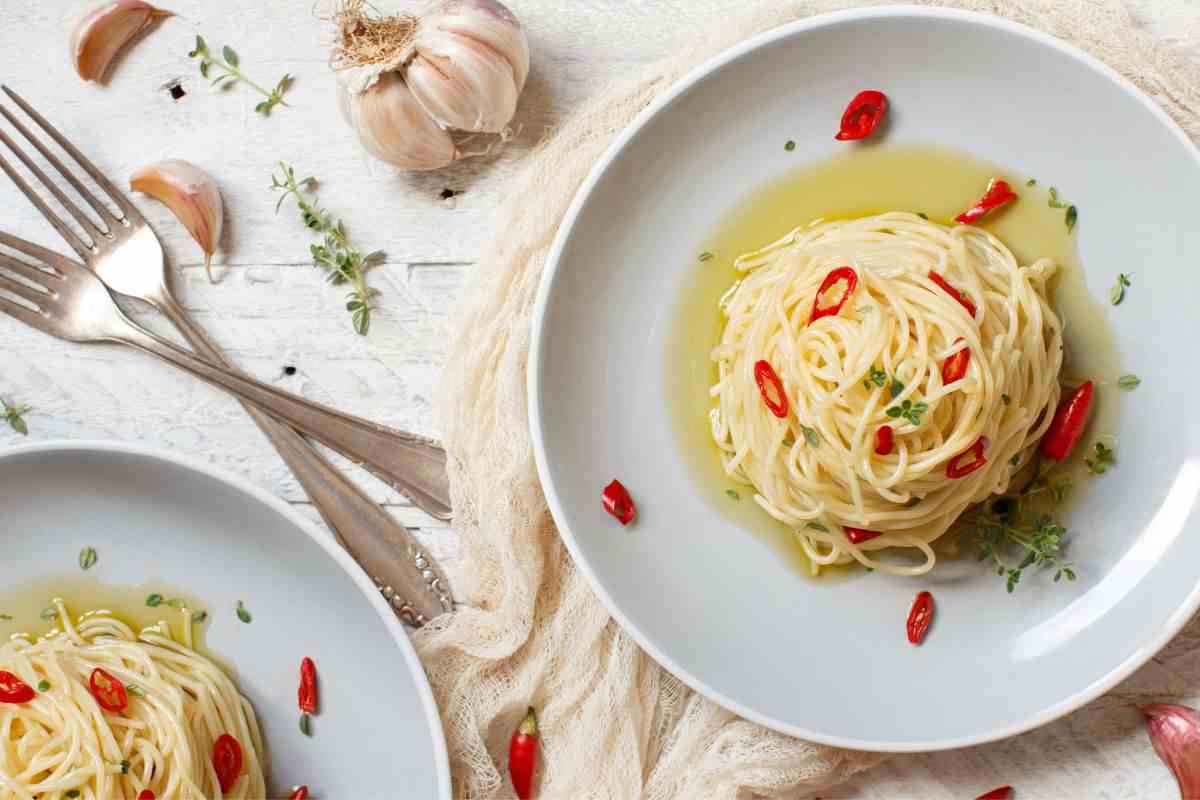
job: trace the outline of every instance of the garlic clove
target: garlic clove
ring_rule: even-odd
[[[189,232],[204,252],[206,273],[212,283],[211,258],[220,240],[223,226],[223,202],[215,181],[205,172],[192,164],[181,160],[167,160],[137,170],[130,179],[131,189],[148,195],[167,206]]]
[[[82,18],[72,33],[71,42],[71,53],[74,67],[84,81],[96,81],[101,79],[117,53],[157,17],[166,16],[170,14],[140,0],[115,0],[96,7]]]
[[[1200,798],[1200,717],[1194,709],[1179,705],[1165,704],[1151,704],[1138,707],[1146,719],[1147,730],[1154,748],[1162,760],[1171,770],[1177,780],[1182,798]]]
[[[530,53],[527,39],[521,24],[508,8],[494,0],[446,0],[419,21],[423,30],[451,32],[476,41],[495,51],[512,66],[518,93],[523,90],[530,69]]]
[[[493,50],[477,41],[453,33],[440,31],[422,31],[416,43],[416,57],[408,64],[405,79],[414,94],[431,117],[443,127],[473,132],[500,132],[506,127],[515,112],[519,92],[511,65]]]
[[[439,169],[452,163],[459,155],[451,135],[429,116],[403,79],[396,72],[383,72],[372,87],[361,93],[349,96],[348,117],[363,147],[374,157],[403,169],[418,170]]]

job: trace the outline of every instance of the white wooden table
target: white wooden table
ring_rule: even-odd
[[[331,35],[306,0],[162,0],[175,12],[119,62],[107,87],[82,84],[66,58],[69,31],[90,0],[46,0],[22,4],[6,1],[0,33],[1,79],[30,99],[112,176],[122,182],[139,166],[164,158],[189,159],[212,173],[221,185],[228,211],[217,286],[206,283],[197,248],[164,208],[150,201],[137,202],[165,242],[181,300],[243,368],[279,386],[396,427],[436,435],[432,398],[443,334],[457,289],[472,278],[499,194],[534,140],[602,86],[669,52],[673,36],[748,5],[746,0],[510,0],[530,35],[534,67],[516,119],[524,134],[496,158],[474,161],[437,174],[395,177],[368,167],[336,111],[325,46]],[[177,450],[245,476],[318,519],[284,465],[241,409],[229,398],[138,354],[114,347],[72,347],[0,317],[0,398],[31,404],[30,439],[118,439]],[[1174,782],[1152,751],[1132,703],[1164,698],[1200,705],[1200,624],[1193,623],[1162,653],[1114,692],[1055,724],[1005,742],[955,752],[898,757],[827,797],[962,799],[1004,782],[1018,786],[1021,799],[1174,797]],[[309,236],[290,203],[275,217],[269,177],[280,158],[321,179],[321,203],[347,220],[353,240],[364,250],[385,249],[388,261],[371,274],[371,283],[383,291],[369,337],[358,337],[350,329],[343,291],[327,286],[308,258]],[[210,92],[187,55],[198,32],[213,46],[234,45],[246,71],[262,83],[276,80],[285,70],[297,76],[286,107],[264,120],[251,110],[259,98],[241,87],[225,93]],[[450,531],[359,471],[371,494],[420,537],[454,577],[456,546]],[[0,228],[65,251],[53,231],[7,181],[0,181]],[[1178,35],[1181,18],[1200,16],[1199,0],[1132,0],[1137,19],[1162,36]],[[176,102],[160,86],[179,77],[187,96]],[[25,441],[0,427],[0,448]],[[165,332],[161,321],[141,312],[138,318]],[[461,193],[448,202],[440,196],[445,188]]]

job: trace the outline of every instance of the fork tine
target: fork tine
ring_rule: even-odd
[[[16,143],[13,139],[0,129],[0,139],[50,192],[79,224],[91,238],[93,242],[97,242],[106,233],[95,225],[61,189],[52,181],[48,177]],[[0,112],[8,111],[0,106]]]
[[[47,320],[41,312],[31,310],[7,298],[0,296],[0,313],[5,313],[41,331],[56,335],[50,328]]]
[[[38,291],[26,284],[9,277],[3,273],[0,273],[0,290],[6,291],[19,296],[28,301],[42,308],[44,303],[53,298],[45,291]]]
[[[55,128],[14,91],[6,86],[0,85],[2,90],[32,119],[71,156],[108,195],[131,221],[144,221],[143,217],[129,199],[89,160]]]
[[[48,249],[7,233],[0,231],[0,244],[26,254],[54,268],[61,270],[67,269],[62,263],[69,261],[66,257],[57,252]]]
[[[45,202],[38,193],[33,190],[24,179],[3,156],[0,156],[0,167],[38,209],[52,226],[58,231],[60,235],[85,261],[91,258],[93,254],[91,250],[57,215]]]
[[[95,211],[103,220],[110,230],[116,225],[120,224],[120,220],[75,176],[74,172],[65,166],[58,157],[13,114],[4,106],[0,106],[0,112],[22,135],[25,139],[31,143]]]
[[[7,255],[0,253],[0,267],[7,269],[26,279],[35,283],[43,288],[50,289],[45,284],[50,280],[62,280],[58,276]]]

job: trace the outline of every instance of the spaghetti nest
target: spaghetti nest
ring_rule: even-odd
[[[261,734],[253,709],[222,669],[190,647],[190,622],[184,621],[185,642],[175,641],[165,621],[136,634],[126,624],[104,612],[91,613],[73,622],[61,601],[55,601],[59,627],[39,640],[17,636],[0,646],[0,668],[39,691],[28,703],[0,703],[0,798],[18,800],[53,797],[78,797],[84,800],[132,800],[148,788],[156,797],[186,800],[265,797]],[[223,794],[213,762],[214,742],[224,734],[238,740],[245,759],[238,776]],[[126,686],[127,705],[118,712],[102,706],[89,687],[91,674],[98,668]]]
[[[1022,267],[1001,240],[973,226],[945,227],[910,213],[894,212],[856,220],[814,223],[734,262],[743,277],[723,296],[724,331],[711,356],[719,368],[710,423],[728,475],[754,488],[756,503],[794,530],[814,567],[855,562],[895,574],[923,574],[937,560],[930,543],[944,533],[967,507],[1006,490],[1013,476],[1032,459],[1057,406],[1063,353],[1062,325],[1047,299],[1047,282],[1056,268],[1047,258]],[[772,367],[786,396],[784,416],[770,389],[759,388],[763,360]],[[875,558],[891,547],[918,550],[922,560]],[[828,284],[831,274],[846,266],[855,278]],[[878,432],[890,428],[890,445]]]

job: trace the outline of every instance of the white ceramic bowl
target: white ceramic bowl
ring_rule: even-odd
[[[259,716],[272,763],[268,783],[272,798],[285,796],[295,784],[307,784],[316,798],[387,796],[451,799],[450,776],[444,736],[430,687],[405,631],[362,570],[326,535],[280,499],[214,469],[176,456],[122,444],[63,442],[20,447],[0,453],[0,598],[19,586],[51,587],[59,576],[78,577],[77,553],[90,544],[100,556],[89,574],[107,586],[180,591],[204,604],[211,617],[205,628],[206,647],[234,669],[240,686]],[[307,655],[318,663],[321,706],[309,739],[299,731],[296,698],[299,663]],[[234,612],[238,599],[253,613],[250,625],[238,621]]]
[[[706,63],[653,103],[608,151],[579,193],[556,240],[538,300],[529,373],[530,407],[538,467],[553,514],[575,559],[613,615],[657,661],[712,700],[779,731],[826,743],[873,750],[908,751],[958,747],[1011,735],[1055,719],[1109,689],[1163,646],[1197,608],[1200,544],[1195,505],[1200,486],[1200,385],[1193,348],[1200,337],[1199,218],[1195,198],[1200,176],[1198,151],[1157,106],[1105,65],[1049,36],[991,17],[946,10],[892,7],[825,15],[768,32]],[[692,478],[666,407],[668,340],[676,300],[703,241],[734,205],[787,169],[846,150],[832,135],[847,100],[862,88],[883,88],[893,103],[885,142],[946,145],[1064,186],[1080,209],[1079,244],[1090,293],[1103,299],[1119,271],[1136,275],[1127,301],[1110,315],[1125,363],[1143,378],[1117,425],[1118,464],[1069,516],[1079,581],[1060,585],[1029,576],[1013,596],[974,563],[949,565],[918,581],[876,574],[826,583],[804,580],[770,548],[713,510],[716,499]],[[903,619],[918,587],[935,591],[939,617],[924,647],[914,648],[904,640]],[[637,525],[623,530],[601,510],[600,489],[618,476],[640,505]]]

